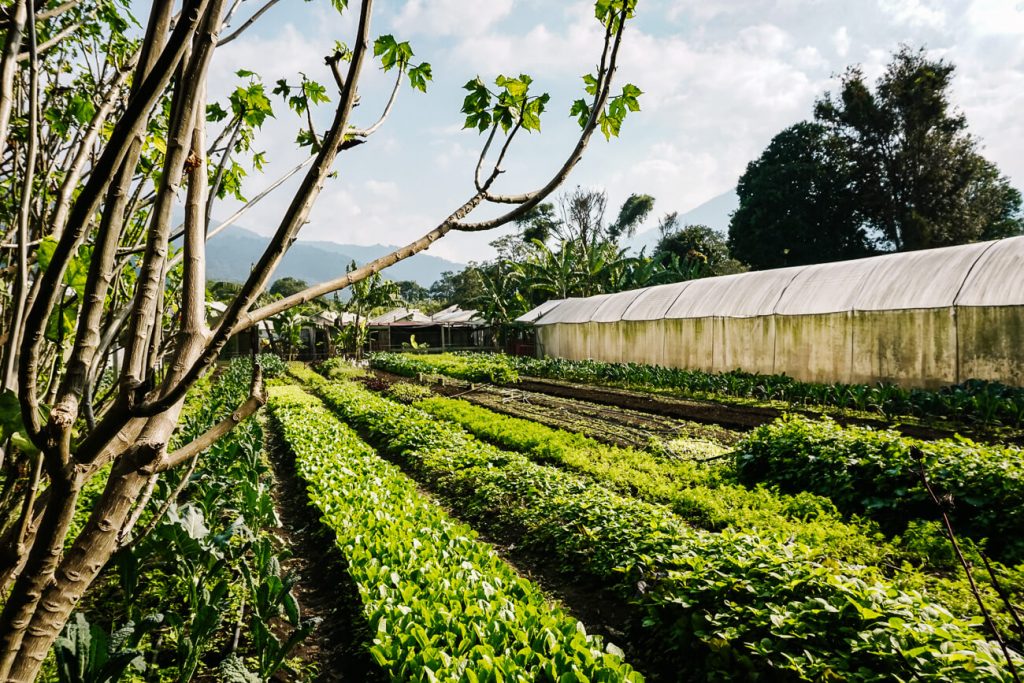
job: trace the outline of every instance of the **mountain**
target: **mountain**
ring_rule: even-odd
[[[298,240],[292,245],[271,280],[287,277],[298,278],[311,284],[341,276],[352,261],[362,264],[393,251],[396,247],[381,245],[370,246],[342,244],[332,242]],[[241,282],[248,276],[251,266],[258,260],[267,244],[268,238],[246,229],[232,226],[212,238],[207,244],[207,275],[210,280]],[[465,265],[421,252],[384,270],[385,277],[395,281],[412,280],[425,287],[430,287],[440,276],[442,272],[461,270]]]
[[[691,210],[679,216],[679,226],[694,225],[706,225],[724,234],[727,233],[731,215],[738,207],[739,200],[736,191],[732,189],[703,203]],[[660,237],[659,230],[655,227],[636,235],[627,242],[627,246],[636,251],[646,247],[648,255],[654,249]]]

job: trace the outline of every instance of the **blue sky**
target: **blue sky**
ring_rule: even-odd
[[[869,77],[876,78],[900,43],[927,47],[933,56],[947,58],[959,66],[953,93],[985,151],[1019,188],[1024,183],[1024,0],[703,0],[639,0],[637,22],[627,30],[618,83],[633,82],[643,90],[642,112],[628,118],[621,137],[608,143],[598,136],[567,184],[607,189],[613,208],[634,191],[656,196],[656,214],[687,210],[733,187],[746,166],[783,127],[809,117],[815,98],[836,85],[835,75],[851,63],[861,63]],[[593,70],[601,40],[591,3],[530,0],[378,0],[372,31],[412,42],[417,58],[433,63],[434,79],[426,95],[405,89],[389,122],[367,144],[342,156],[337,179],[330,180],[300,238],[369,244],[401,244],[427,231],[472,193],[472,171],[483,139],[461,128],[462,83],[477,75],[491,81],[498,73],[529,73],[552,97],[542,131],[514,146],[500,189],[519,193],[543,184],[574,144],[578,127],[568,116],[569,105],[583,91],[579,75]],[[354,16],[338,16],[326,0],[281,0],[247,35],[217,51],[210,95],[224,95],[236,81],[233,72],[242,67],[260,73],[268,84],[303,72],[327,85],[331,80],[322,60],[336,40],[351,41]],[[253,175],[246,187],[251,195],[304,156],[293,143],[297,120],[280,105],[277,118],[266,123],[256,142],[270,157],[265,177]],[[452,234],[431,248],[430,253],[460,261],[488,259],[490,234]],[[390,88],[387,80],[372,67],[365,70],[357,124],[374,119]],[[239,222],[261,233],[272,230],[288,202],[288,184]],[[246,0],[235,25],[259,4]],[[320,114],[321,127],[331,114],[327,106]],[[234,207],[226,205],[215,212],[224,216]]]

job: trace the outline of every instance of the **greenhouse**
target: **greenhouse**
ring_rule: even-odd
[[[538,354],[561,358],[643,363],[710,371],[742,370],[770,374],[785,374],[804,381],[869,383],[882,380],[912,386],[935,387],[977,378],[1024,386],[1024,236],[938,249],[891,254],[849,261],[713,277],[598,296],[546,302],[518,319],[536,325]]]

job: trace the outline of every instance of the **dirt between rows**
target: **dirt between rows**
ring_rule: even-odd
[[[292,653],[292,657],[317,668],[316,681],[324,683],[378,683],[386,680],[381,670],[372,659],[365,645],[372,639],[361,609],[362,601],[356,587],[347,572],[347,562],[337,546],[335,534],[320,521],[320,512],[309,500],[304,483],[295,471],[294,460],[267,420],[264,424],[265,446],[275,477],[273,495],[282,526],[275,531],[292,554],[281,563],[286,570],[297,573],[300,578],[294,590],[304,617],[317,617],[321,621],[310,636]]]
[[[772,421],[786,413],[796,413],[819,419],[825,415],[821,412],[793,407],[785,411],[771,407],[731,405],[716,402],[680,399],[622,389],[580,384],[528,377],[524,377],[513,387],[525,390],[633,409],[672,417],[722,425],[733,429],[748,430]],[[892,428],[909,437],[929,440],[949,438],[955,435],[956,431],[913,424],[899,424],[866,418],[830,415],[837,422],[844,425],[862,425],[883,429]]]

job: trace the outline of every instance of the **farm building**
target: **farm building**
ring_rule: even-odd
[[[561,358],[643,363],[718,372],[739,369],[751,372],[788,375],[804,381],[869,383],[887,381],[910,386],[935,387],[977,378],[1024,386],[1024,236],[988,242],[873,257],[858,260],[729,275],[591,297],[547,302],[518,319],[536,325],[538,354]]]

